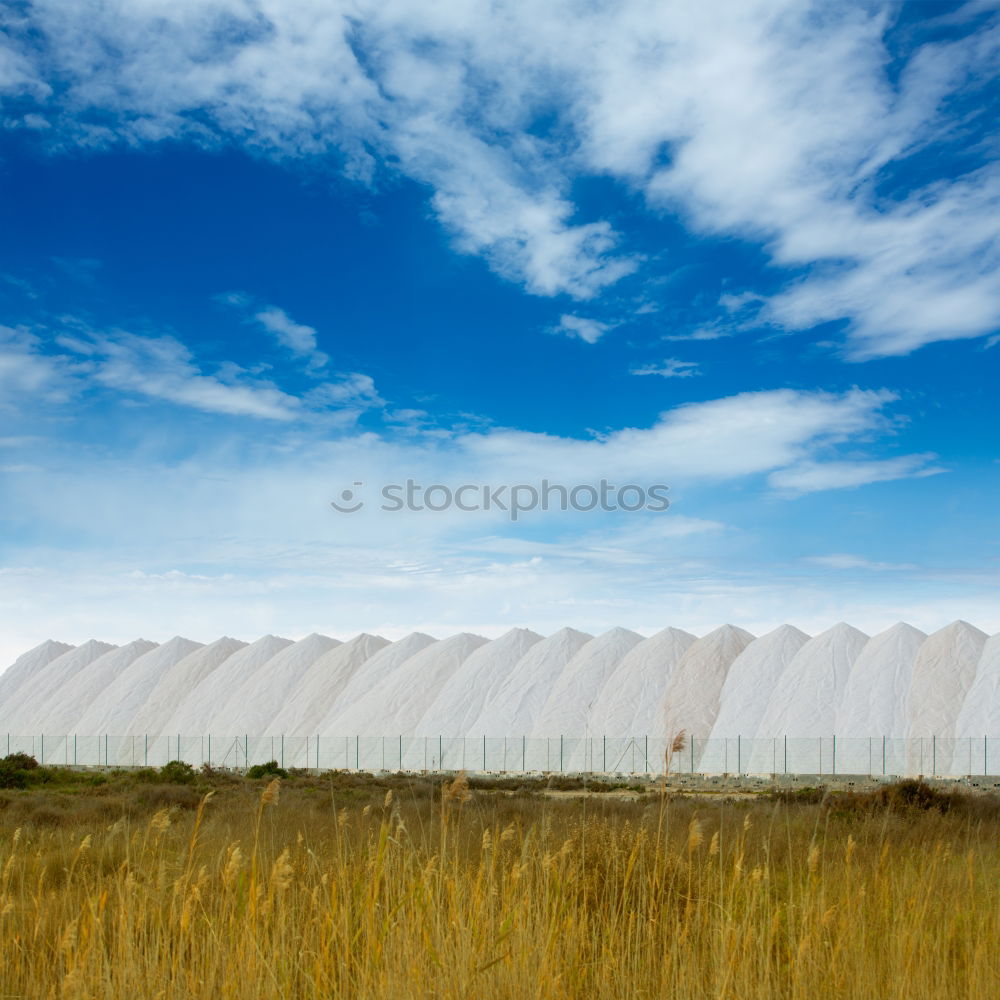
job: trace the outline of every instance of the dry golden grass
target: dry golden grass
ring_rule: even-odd
[[[601,796],[554,800],[535,793],[472,790],[461,780],[441,789],[425,783],[343,788],[319,780],[271,785],[240,783],[163,808],[130,792],[59,799],[9,792],[0,808],[0,996],[9,997],[194,1000],[287,1000],[291,998],[732,998],[919,1000],[923,998],[992,998],[1000,995],[1000,820],[990,811],[904,812],[781,802],[711,802],[647,794],[633,802]]]

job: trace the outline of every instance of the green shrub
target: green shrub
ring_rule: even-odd
[[[0,759],[0,788],[14,789],[27,787],[31,778],[30,772],[35,771],[40,767],[37,761],[33,756],[22,753],[14,753]]]
[[[192,765],[180,760],[173,760],[165,764],[159,771],[159,780],[173,784],[193,784],[196,779],[196,772]]]
[[[288,773],[284,768],[280,767],[276,760],[272,760],[265,763],[251,766],[247,771],[247,778],[256,779],[267,777],[275,777],[288,778]]]

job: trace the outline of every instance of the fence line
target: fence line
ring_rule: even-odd
[[[663,774],[665,769],[674,774],[935,776],[950,777],[1000,775],[1000,737],[939,738],[837,737],[747,739],[740,736],[724,739],[688,738],[680,749],[671,750],[669,740],[647,736],[619,737],[477,737],[409,736],[367,737],[208,735],[113,736],[53,735],[18,736],[6,735],[6,753],[27,752],[43,763],[57,765],[117,767],[158,767],[170,760],[240,769],[275,759],[281,766],[321,770],[525,773]]]

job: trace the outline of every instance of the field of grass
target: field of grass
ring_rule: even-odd
[[[53,772],[0,794],[0,997],[118,1000],[288,1000],[292,998],[510,998],[760,998],[910,1000],[1000,996],[1000,802],[903,788],[861,796],[808,794],[726,800],[717,796],[674,797],[653,791],[551,796],[541,783],[362,777],[337,774],[254,781],[218,774],[84,776]]]

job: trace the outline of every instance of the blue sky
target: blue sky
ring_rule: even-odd
[[[1000,350],[1000,154],[995,127],[1000,26],[996,4],[580,3],[478,5],[254,0],[4,3],[7,31],[0,49],[0,228],[0,604],[8,655],[43,639],[237,635],[478,630],[494,635],[513,625],[706,629],[726,620],[760,631],[787,620],[809,631],[843,618],[874,631],[902,618],[931,630],[959,616],[1000,629],[996,369]],[[426,483],[669,483],[674,504],[667,513],[534,513],[516,523],[492,513],[384,514],[373,501],[379,486],[411,477]],[[336,515],[328,502],[356,481],[369,503],[358,515]]]

